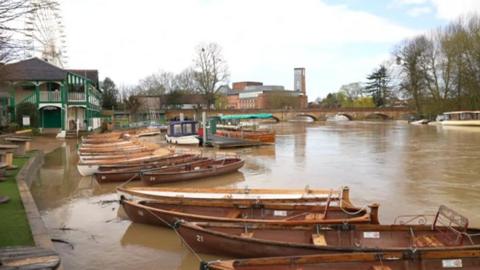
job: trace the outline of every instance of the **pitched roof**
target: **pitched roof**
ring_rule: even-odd
[[[15,81],[47,80],[64,80],[68,72],[52,64],[40,59],[36,57],[5,65],[2,71],[4,80]]]

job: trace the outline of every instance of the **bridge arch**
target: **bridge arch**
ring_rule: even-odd
[[[303,113],[295,115],[295,117],[307,117],[313,120],[314,121],[318,121],[318,117],[315,117],[317,116],[310,114]]]
[[[346,116],[344,117],[348,118],[349,121],[351,121],[355,118],[353,116],[347,113],[338,113],[335,115]]]
[[[386,114],[377,112],[372,112],[374,113],[367,114],[365,118],[366,119],[377,119],[381,118],[383,120],[388,120],[392,118]]]
[[[276,117],[277,116],[272,115],[272,119],[273,119],[277,122],[275,123],[279,123],[281,121],[280,118]]]

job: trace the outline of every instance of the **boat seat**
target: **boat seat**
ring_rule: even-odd
[[[243,232],[239,235],[242,237],[247,238],[252,238],[254,233],[252,232]]]
[[[372,270],[393,270],[388,266],[380,265],[376,265],[374,266],[373,266],[369,269]]]
[[[326,239],[324,234],[312,234],[312,240],[314,245],[317,246],[327,246],[327,244]]]
[[[236,219],[234,218],[239,218],[242,213],[242,211],[237,209],[233,209],[235,210],[231,210],[228,212],[227,213],[225,217],[227,218]]]
[[[324,215],[319,213],[310,213],[306,215],[305,216],[305,220],[320,220],[324,219]]]
[[[415,245],[418,247],[443,247],[444,245],[436,236],[432,235],[421,235],[423,236],[416,237],[415,240]]]

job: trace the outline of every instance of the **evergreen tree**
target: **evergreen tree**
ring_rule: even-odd
[[[102,107],[106,109],[112,109],[112,107],[117,107],[117,101],[118,91],[114,82],[108,77],[106,77],[101,84],[102,92],[103,90],[102,97]]]
[[[386,105],[386,99],[387,99],[390,87],[389,85],[390,79],[388,74],[387,69],[384,65],[380,65],[380,67],[369,75],[367,77],[368,82],[365,87],[365,93],[371,95],[375,104],[378,107]]]

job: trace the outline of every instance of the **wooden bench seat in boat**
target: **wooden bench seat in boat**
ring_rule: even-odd
[[[389,266],[379,265],[375,265],[377,266],[373,266],[369,269],[372,270],[392,270]]]
[[[325,235],[323,234],[312,234],[312,241],[315,246],[327,246],[327,241],[326,243]]]
[[[227,218],[236,219],[234,218],[239,218],[242,212],[241,210],[235,209],[234,210],[230,210],[225,216]]]
[[[254,234],[253,232],[243,232],[239,235],[242,237],[247,238],[252,238]]]
[[[416,237],[415,240],[415,245],[418,247],[443,247],[444,245],[436,236],[432,235],[421,235],[423,236]]]
[[[311,213],[306,215],[305,216],[305,220],[320,220],[324,219],[324,215],[319,213]]]

